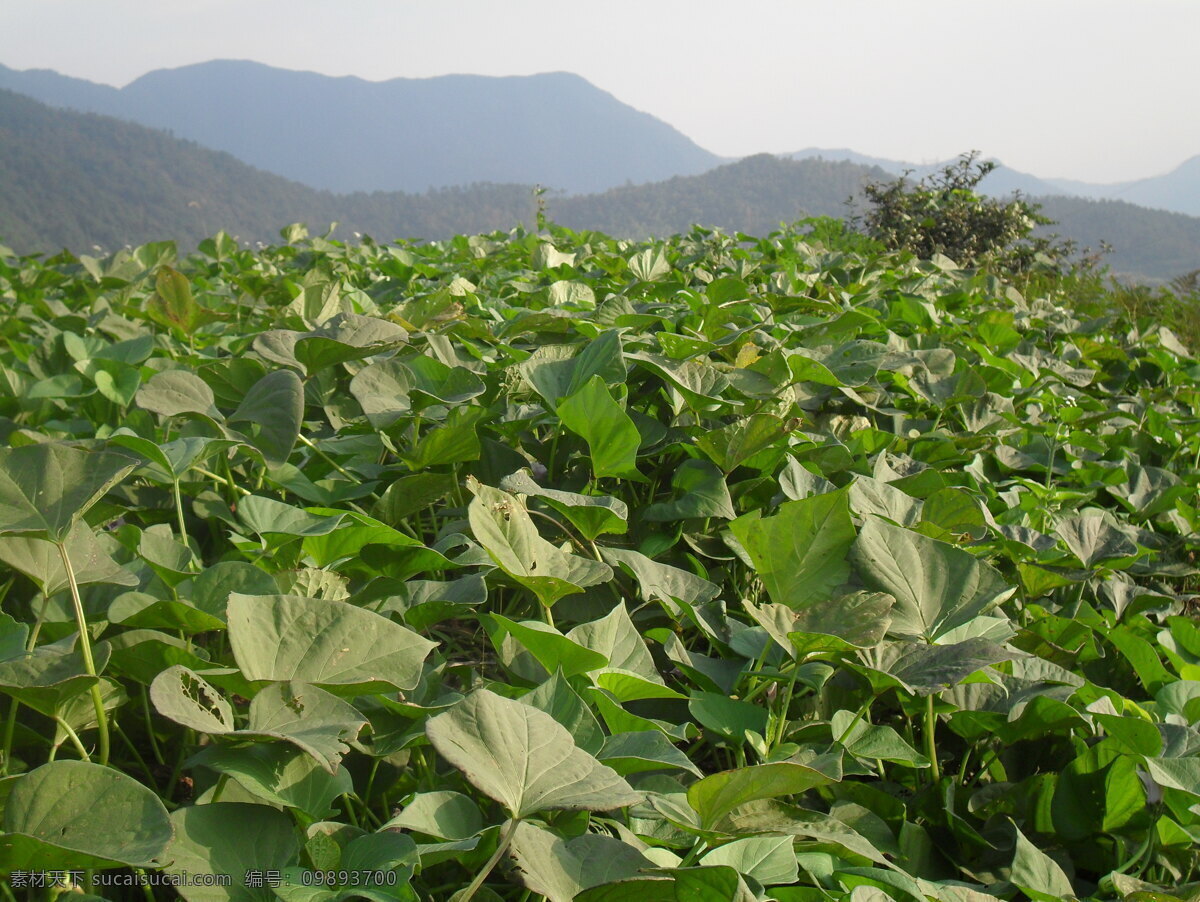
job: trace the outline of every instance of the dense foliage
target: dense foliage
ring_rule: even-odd
[[[860,225],[888,249],[907,251],[927,260],[942,254],[966,266],[997,266],[1008,271],[1026,270],[1040,260],[1052,262],[1069,257],[1072,248],[1055,245],[1050,238],[1032,237],[1035,227],[1050,224],[1050,220],[1040,214],[1038,206],[1019,197],[999,199],[976,193],[981,181],[998,166],[992,161],[977,161],[978,152],[972,152],[912,185],[906,175],[896,179],[865,184],[863,194],[868,208],[860,218]]]
[[[499,899],[977,902],[992,899],[1181,899],[1195,896],[1200,868],[1200,632],[1195,605],[1200,361],[1162,324],[1064,294],[1053,280],[1015,286],[942,260],[883,253],[836,222],[819,220],[759,240],[704,230],[639,244],[556,228],[419,245],[345,245],[286,229],[287,243],[250,253],[221,232],[184,260],[166,243],[97,258],[18,259],[0,250],[0,438],[0,692],[3,696],[0,863],[13,899],[40,869],[79,869],[75,882],[101,899],[170,898],[175,889],[116,887],[116,877],[174,880],[186,900]],[[183,875],[230,875],[227,887],[190,884]]]

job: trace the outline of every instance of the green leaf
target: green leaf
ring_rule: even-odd
[[[1146,808],[1147,794],[1137,774],[1136,760],[1132,756],[1124,755],[1108,741],[1089,748],[1073,760],[1060,772],[1054,791],[1051,814],[1056,832],[1068,841],[1077,842],[1098,833],[1115,833]]]
[[[714,517],[732,520],[737,516],[724,475],[718,467],[707,461],[693,459],[685,461],[672,474],[672,485],[681,495],[670,502],[654,503],[643,509],[642,518],[647,521],[657,522],[691,518],[710,518]]]
[[[1010,596],[1016,589],[1007,585],[997,571],[968,552],[954,546],[928,538],[910,530],[871,520],[864,525],[851,551],[851,559],[864,579],[871,587],[889,594],[896,599],[889,630],[893,635],[919,637],[932,641],[986,612]]]
[[[26,646],[29,629],[28,625],[21,623],[7,613],[0,612],[0,663],[21,657],[26,653]]]
[[[243,733],[287,741],[310,755],[331,774],[336,772],[344,755],[350,751],[348,743],[354,741],[368,721],[350,704],[316,686],[299,682],[287,682],[267,687],[256,695],[250,705],[249,720]]]
[[[727,474],[768,448],[777,447],[792,429],[789,423],[773,415],[756,413],[750,417],[724,427],[702,434],[696,438],[695,445],[702,451]],[[778,461],[777,456],[771,465]]]
[[[332,516],[323,516],[309,513],[300,508],[264,496],[250,495],[241,499],[237,506],[238,517],[250,531],[261,536],[276,534],[292,536],[318,536],[333,532],[346,517],[343,512]]]
[[[248,871],[282,870],[298,861],[299,842],[292,819],[288,814],[265,805],[216,802],[179,808],[170,817],[176,835],[163,857],[172,863],[162,868],[166,873],[180,876],[180,882],[176,889],[187,902],[265,902],[274,895],[270,888],[261,889],[247,886],[246,875]],[[231,878],[228,886],[206,886],[190,881],[185,875],[222,874]]]
[[[710,692],[694,692],[690,698],[688,708],[693,717],[703,726],[739,746],[745,743],[747,731],[765,735],[767,728],[769,713],[766,708],[741,700]]]
[[[885,760],[916,768],[929,767],[929,760],[910,745],[891,726],[870,724],[862,721],[855,722],[855,714],[849,711],[842,710],[835,713],[829,722],[834,738],[840,741],[855,757],[876,760]]]
[[[702,773],[685,753],[679,749],[661,732],[652,729],[634,732],[619,732],[607,737],[597,755],[598,759],[623,776],[634,773],[670,768],[688,771],[698,777],[703,777]]]
[[[576,626],[567,634],[568,638],[605,656],[608,667],[617,668],[637,674],[652,682],[662,684],[663,680],[639,631],[630,617],[623,601],[603,618]]]
[[[254,596],[231,593],[228,604],[229,641],[239,668],[248,680],[307,682],[347,695],[415,688],[420,677],[422,662],[436,644],[386,618],[343,602],[288,595]]]
[[[846,582],[850,572],[846,557],[855,538],[849,511],[847,489],[832,492],[782,504],[777,515],[761,519],[751,515],[732,521],[730,529],[750,557],[772,600],[795,610],[800,610],[828,600],[837,586]]]
[[[66,588],[69,584],[60,553],[56,545],[48,539],[20,536],[0,536],[0,561],[29,577],[48,598]],[[86,523],[76,522],[66,537],[65,544],[77,585],[81,586],[96,583],[127,586],[138,585],[137,576],[116,563],[105,548],[114,545],[112,538],[100,539]]]
[[[382,521],[394,527],[416,512],[427,508],[453,491],[458,482],[453,474],[432,473],[426,472],[399,477],[383,492],[372,513]]]
[[[1059,865],[1030,842],[1014,824],[1013,829],[1016,841],[1009,880],[1033,899],[1043,902],[1058,902],[1075,897],[1070,881]]]
[[[515,829],[511,848],[525,886],[553,902],[572,902],[581,891],[600,884],[636,875],[642,869],[652,864],[634,847],[609,836],[588,833],[569,839],[563,839],[553,833],[522,821]]]
[[[261,333],[254,339],[253,348],[264,359],[285,366],[301,369],[310,377],[321,370],[344,362],[366,358],[395,349],[407,341],[408,333],[402,327],[386,320],[343,311],[333,315],[315,330],[304,332],[285,330],[272,330]]]
[[[361,407],[374,429],[385,429],[413,411],[409,396],[413,383],[412,373],[404,364],[394,358],[390,358],[368,365],[357,372],[349,383],[349,390]]]
[[[487,615],[488,620],[497,628],[492,637],[494,644],[499,648],[504,635],[510,635],[522,646],[527,649],[548,672],[552,674],[559,670],[567,677],[600,669],[608,664],[606,657],[563,635],[553,628],[539,621],[516,622],[497,614]]]
[[[0,690],[48,717],[53,717],[65,702],[87,690],[96,682],[96,678],[87,674],[82,653],[74,648],[78,634],[73,635],[52,644],[38,646],[33,651],[0,663]],[[101,643],[92,649],[97,673],[102,673],[107,663],[110,647],[107,643]]]
[[[328,876],[339,881],[323,886],[312,885],[312,873],[305,868],[288,868],[283,873],[283,885],[276,888],[276,894],[287,902],[330,902],[363,898],[379,902],[394,900],[411,900],[414,894],[408,884],[413,871],[421,859],[415,842],[409,837],[399,833],[383,831],[355,837],[347,843],[335,867],[325,868]]]
[[[700,821],[705,829],[713,829],[724,818],[740,806],[757,800],[779,798],[803,793],[816,787],[841,781],[840,765],[836,759],[820,758],[808,764],[788,762],[755,765],[711,775],[693,784],[687,791],[687,801],[700,817]]]
[[[586,703],[571,686],[563,670],[554,670],[550,678],[520,698],[521,702],[532,706],[548,714],[569,731],[577,745],[591,754],[597,754],[604,741],[604,735],[596,718]]]
[[[158,867],[170,857],[163,854],[173,836],[166,809],[156,795],[135,780],[111,768],[80,761],[54,761],[26,773],[13,783],[3,812],[3,833],[0,837],[0,871],[99,868],[122,866]]]
[[[333,805],[339,796],[353,791],[353,783],[348,773],[342,767],[331,771],[310,755],[282,743],[260,744],[239,747],[220,744],[206,747],[192,759],[194,763],[233,777],[248,793],[271,804],[295,808],[314,820],[334,816]]]
[[[1055,532],[1076,557],[1088,568],[1101,561],[1133,557],[1138,553],[1137,546],[1119,526],[1111,512],[1090,508],[1060,519],[1056,525]]]
[[[277,584],[271,576],[258,567],[239,561],[220,561],[206,568],[197,575],[192,585],[191,603],[198,609],[224,622],[227,618],[226,610],[229,597],[235,593],[250,595],[269,595],[277,592]]]
[[[481,446],[477,432],[477,426],[487,415],[487,411],[481,407],[460,406],[451,409],[444,422],[438,424],[421,436],[414,444],[411,450],[399,455],[414,472],[439,464],[457,463],[479,459],[481,452]]]
[[[249,443],[259,450],[269,465],[278,466],[286,462],[299,437],[304,408],[304,390],[302,382],[292,370],[278,370],[268,374],[252,386],[237,409],[227,420],[228,425],[247,424],[243,429],[247,434]]]
[[[943,645],[933,645],[911,640],[885,642],[873,648],[861,650],[859,654],[867,669],[891,678],[875,682],[879,691],[888,686],[898,686],[906,691],[925,696],[955,685],[985,667],[1020,657],[1019,653],[997,645],[983,638],[972,638],[958,643]],[[857,664],[850,663],[851,667],[859,669]]]
[[[602,378],[596,375],[558,405],[557,412],[564,427],[581,436],[587,442],[594,475],[598,478],[609,476],[644,481],[636,466],[636,456],[642,440],[639,432],[627,413],[613,398]]]
[[[528,469],[523,469],[500,480],[500,489],[507,492],[540,498],[568,519],[587,539],[593,540],[603,533],[625,534],[630,511],[625,503],[611,496],[592,496],[545,488],[536,483]]]
[[[415,794],[402,810],[384,825],[382,829],[401,828],[450,841],[470,839],[484,829],[483,817],[477,804],[469,797],[455,791],[442,790]]]
[[[798,865],[793,845],[793,838],[789,836],[776,837],[765,836],[743,838],[717,847],[706,854],[702,860],[705,866],[727,866],[765,886],[796,883],[798,876]]]
[[[717,585],[690,572],[670,565],[659,563],[638,552],[608,547],[603,547],[600,554],[610,563],[625,567],[634,575],[643,598],[648,600],[657,599],[673,606],[677,601],[689,605],[705,603],[716,597],[720,590]]]
[[[606,564],[562,551],[540,537],[525,507],[513,496],[469,478],[468,487],[475,496],[468,508],[468,517],[475,537],[499,567],[511,577],[532,591],[544,605],[550,606],[563,596],[580,592],[586,587],[606,581],[612,577],[611,568]]]
[[[0,448],[0,534],[18,534],[45,538],[53,542],[65,541],[77,520],[136,466],[136,461],[124,455],[105,451],[90,452],[64,444],[47,442],[14,448]]]
[[[873,515],[883,517],[901,526],[912,526],[922,515],[922,502],[889,484],[872,478],[859,475],[851,485],[849,491],[850,506],[857,515]]]
[[[513,818],[523,818],[538,811],[552,809],[605,810],[632,805],[643,798],[626,781],[575,744],[570,733],[547,714],[519,702],[506,699],[487,690],[478,690],[449,710],[427,721],[426,734],[440,755],[464,773],[469,781],[485,794],[503,804]]]
[[[193,373],[182,370],[167,370],[156,374],[138,390],[135,399],[140,408],[167,417],[194,414],[218,423],[223,419],[216,407],[213,391],[203,379]]]

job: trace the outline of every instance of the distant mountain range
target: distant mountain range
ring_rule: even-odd
[[[1117,200],[1150,208],[1200,216],[1200,155],[1187,160],[1167,174],[1136,180],[1110,184],[1093,183],[1061,178],[1045,179],[1000,165],[980,184],[980,191],[995,196],[1005,196],[1017,191],[1029,196],[1062,195],[1094,199]],[[924,177],[942,168],[948,161],[932,164],[915,164],[864,155],[848,149],[809,148],[783,156],[794,159],[812,159],[841,160],[879,167],[893,176],[911,172],[914,179]]]
[[[318,232],[339,221],[338,238],[351,239],[356,231],[386,242],[400,237],[434,239],[533,224],[535,208],[531,183],[480,183],[421,192],[333,192],[317,189],[246,164],[231,154],[111,117],[56,109],[16,93],[0,89],[0,241],[20,253],[53,252],[65,247],[81,253],[170,238],[187,248],[221,228],[247,242],[277,240],[279,227],[301,220]],[[633,237],[682,231],[697,223],[759,235],[807,215],[845,216],[847,198],[859,193],[865,181],[887,179],[892,169],[832,158],[834,152],[812,152],[803,160],[761,154],[691,175],[677,175],[647,184],[628,184],[589,194],[547,193],[548,215],[563,225]],[[1200,218],[1146,209],[1125,202],[1039,196],[1047,214],[1061,223],[1055,230],[1095,249],[1103,240],[1116,248],[1108,261],[1116,272],[1166,279],[1200,268]]]
[[[278,69],[247,61],[214,61],[146,74],[120,90],[45,70],[17,71],[0,66],[0,86],[55,107],[102,114],[165,130],[213,149],[226,151],[248,164],[316,188],[337,191],[415,191],[480,182],[540,184],[574,193],[598,191],[629,182],[640,183],[706,171],[723,162],[664,122],[627,105],[578,76],[566,73],[500,78],[465,75],[377,82]]]
[[[576,75],[561,72],[519,77],[450,76],[377,82],[280,69],[254,62],[219,60],[149,73],[120,89],[43,70],[17,71],[0,65],[0,86],[59,108],[103,114],[160,129],[232,155],[250,165],[315,188],[339,192],[413,191],[485,182],[539,184],[575,194],[702,173],[729,161],[709,152],[663,121],[630,107]],[[1113,184],[1040,177],[1001,166],[980,186],[986,192],[1003,196],[1017,190],[1030,196],[1063,195],[1121,201],[1200,217],[1200,156],[1196,156],[1165,175]],[[895,176],[909,169],[919,178],[944,164],[917,165],[839,149],[811,148],[782,156],[798,159],[820,158],[876,166]]]

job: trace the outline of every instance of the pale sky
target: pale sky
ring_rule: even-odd
[[[274,66],[377,80],[458,73],[516,75],[560,70],[577,73],[619,99],[666,121],[715,154],[730,156],[828,146],[914,162],[935,162],[974,148],[1033,175],[1108,182],[1162,174],[1200,151],[1200,0],[737,0],[596,0],[586,3],[545,0],[425,0],[341,0],[0,0],[0,63],[15,69],[44,68],[120,87],[146,72],[214,59],[251,59]]]

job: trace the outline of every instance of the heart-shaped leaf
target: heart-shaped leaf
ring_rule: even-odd
[[[512,817],[523,818],[538,811],[552,809],[608,810],[634,804],[643,798],[623,778],[576,745],[569,732],[545,712],[480,689],[448,711],[429,720],[425,731],[439,754],[462,771],[474,786],[506,807]]]

